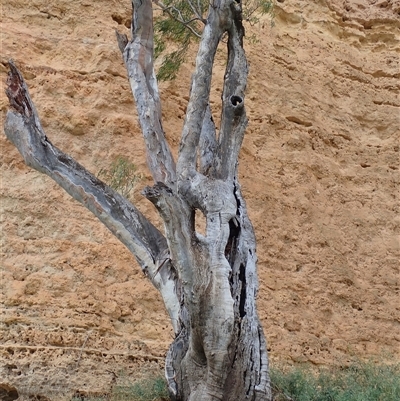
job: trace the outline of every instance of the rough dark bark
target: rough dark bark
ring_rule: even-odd
[[[156,185],[144,189],[144,194],[156,207],[165,224],[165,237],[131,204],[50,143],[44,132],[22,77],[11,61],[7,93],[12,108],[7,115],[5,130],[7,136],[19,150],[28,165],[48,175],[96,215],[133,253],[144,271],[162,295],[173,324],[176,337],[168,352],[166,360],[166,376],[173,400],[192,401],[243,400],[264,401],[271,400],[266,343],[256,310],[256,296],[258,287],[256,267],[256,241],[237,177],[238,156],[247,122],[244,105],[247,76],[247,63],[242,44],[244,31],[241,20],[241,4],[233,0],[216,0],[211,5],[199,49],[176,166],[166,140],[161,121],[161,106],[153,63],[152,0],[133,0],[132,39],[117,33],[118,44],[125,62],[146,146],[148,163]],[[228,36],[228,57],[222,101],[221,129],[217,137],[209,105],[210,86],[215,53],[221,37],[226,32]],[[206,234],[201,236],[195,229],[196,211],[200,211],[206,219]]]

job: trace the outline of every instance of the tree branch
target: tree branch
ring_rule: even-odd
[[[186,117],[183,129],[177,166],[177,170],[178,176],[192,175],[196,169],[197,149],[204,118],[209,99],[211,81],[213,64],[216,50],[223,33],[228,29],[227,25],[230,21],[229,14],[229,5],[232,0],[222,0],[210,6],[206,25],[202,37],[196,59],[196,67],[193,76],[190,97],[187,109]]]
[[[187,300],[191,298],[190,291],[193,285],[193,273],[192,269],[194,264],[193,249],[192,245],[194,232],[192,210],[183,199],[163,183],[158,183],[152,187],[147,187],[143,190],[143,194],[154,204],[163,219],[172,260],[178,271],[180,281],[184,282],[184,289]]]
[[[168,185],[175,185],[176,175],[175,163],[167,142],[162,125],[161,105],[156,77],[154,70],[153,54],[154,50],[153,15],[151,0],[133,0],[132,35],[132,40],[128,42],[121,40],[122,35],[117,35],[120,50],[124,44],[123,57],[127,68],[130,85],[136,102],[139,119],[146,146],[148,165],[155,182],[162,182]]]
[[[243,47],[244,28],[242,24],[242,18],[239,4],[233,2],[232,9],[234,22],[228,31],[228,61],[224,79],[223,100],[218,150],[218,159],[220,163],[218,170],[218,177],[222,179],[232,179],[236,173],[238,157],[247,124],[247,119],[244,104],[244,94],[247,83],[248,67],[246,58]]]
[[[197,3],[197,9],[196,6],[193,4],[192,4],[191,0],[187,0],[188,3],[193,12],[199,20],[205,24],[206,22],[207,21],[203,18],[202,13],[201,5],[199,1]]]
[[[22,76],[12,61],[9,61],[10,71],[8,76],[6,93],[9,98],[12,109],[8,111],[5,123],[5,133],[7,137],[17,148],[23,157],[27,165],[49,176],[54,180],[75,199],[81,203],[95,215],[134,255],[145,274],[162,294],[175,329],[177,333],[179,324],[179,294],[178,281],[173,266],[170,262],[167,242],[163,235],[131,203],[85,169],[70,157],[51,144],[47,138],[40,123],[39,117],[31,99],[25,82]]]

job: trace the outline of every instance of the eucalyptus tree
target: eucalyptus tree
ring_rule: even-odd
[[[238,157],[246,127],[245,94],[248,66],[243,47],[242,5],[240,0],[212,0],[206,12],[195,2],[187,3],[196,15],[193,20],[184,20],[182,14],[162,3],[163,10],[181,21],[185,29],[194,30],[203,24],[177,160],[172,155],[163,130],[160,97],[154,66],[154,37],[152,0],[134,0],[130,38],[117,32],[117,40],[127,69],[129,81],[136,103],[141,128],[146,146],[148,166],[154,180],[154,186],[144,188],[143,195],[154,204],[164,223],[163,234],[129,201],[52,144],[45,134],[21,73],[11,60],[6,92],[10,102],[5,124],[5,134],[18,149],[27,165],[49,176],[93,213],[132,253],[145,274],[162,296],[175,333],[175,338],[167,353],[164,370],[172,400],[193,401],[262,401],[271,400],[271,393],[266,342],[256,309],[256,297],[258,286],[256,267],[256,241],[238,180]],[[217,47],[223,37],[227,44],[227,61],[223,87],[220,128],[217,133],[209,103],[212,72]],[[207,230],[202,234],[196,231],[196,216],[200,213],[205,217]]]

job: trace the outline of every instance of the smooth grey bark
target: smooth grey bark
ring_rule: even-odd
[[[127,68],[130,85],[137,105],[139,119],[147,151],[148,165],[155,182],[154,186],[145,188],[143,193],[155,206],[164,222],[165,237],[131,204],[50,143],[44,132],[22,77],[11,61],[7,93],[12,108],[7,114],[5,130],[7,136],[19,150],[28,165],[48,175],[98,217],[132,252],[146,274],[160,292],[170,315],[176,337],[166,355],[166,377],[172,399],[182,401],[236,401],[241,400],[270,401],[271,394],[265,337],[256,312],[256,297],[258,286],[256,267],[257,260],[255,236],[237,178],[238,156],[247,122],[244,104],[248,69],[242,43],[244,31],[241,20],[241,4],[234,0],[216,0],[211,4],[198,52],[176,166],[166,140],[161,119],[161,105],[153,61],[152,0],[133,0],[132,39],[117,33],[118,44]],[[217,136],[209,104],[212,70],[217,47],[224,33],[228,34],[228,56],[222,100],[221,129]],[[206,218],[206,232],[203,236],[195,231],[196,209]]]

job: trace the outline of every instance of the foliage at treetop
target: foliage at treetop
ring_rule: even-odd
[[[200,39],[206,20],[206,14],[209,6],[209,2],[205,0],[167,0],[163,1],[157,0],[155,2],[161,12],[155,19],[154,29],[155,35],[155,58],[162,57],[162,62],[157,74],[157,78],[162,81],[172,80],[176,78],[178,70],[184,61],[191,43]],[[274,16],[274,0],[242,0],[243,14],[243,20],[251,25],[257,24],[260,20],[261,16],[268,14],[273,18]],[[167,42],[173,49],[167,49]],[[256,38],[250,37],[253,42]]]

